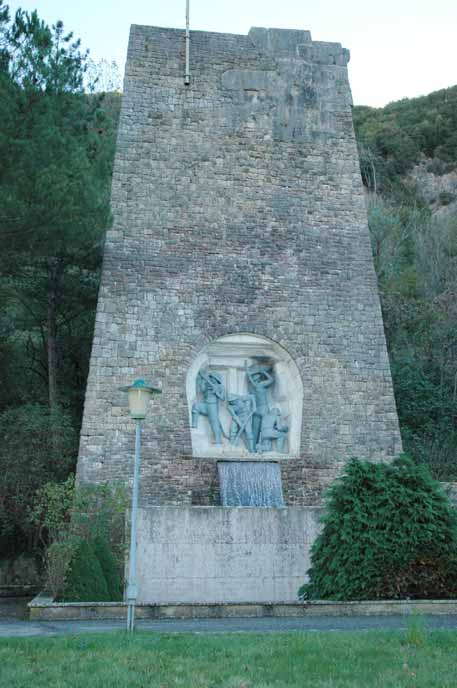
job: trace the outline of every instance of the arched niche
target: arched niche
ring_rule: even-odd
[[[192,443],[192,452],[194,457],[211,457],[231,460],[280,460],[299,456],[303,401],[303,386],[298,367],[290,355],[282,346],[268,338],[248,333],[238,333],[224,336],[208,344],[195,358],[187,372],[186,387]],[[266,392],[269,408],[278,410],[280,422],[288,427],[283,443],[282,450],[278,450],[278,441],[272,441],[271,450],[249,451],[245,435],[241,436],[237,446],[233,446],[228,437],[232,418],[228,410],[227,399],[228,395],[247,395],[254,392],[252,386],[248,381],[246,368],[255,365],[269,367],[274,381]],[[217,374],[225,391],[225,399],[218,402],[219,417],[224,433],[221,444],[216,444],[208,417],[199,414],[196,428],[192,426],[192,411],[194,404],[204,402],[204,397],[196,382],[201,370]]]

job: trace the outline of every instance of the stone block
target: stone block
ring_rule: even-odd
[[[264,508],[182,507],[153,507],[140,509],[138,523],[138,572],[139,602],[143,604],[200,603],[272,603],[297,601],[297,589],[305,580],[310,563],[309,550],[320,528],[319,517],[321,510],[311,507],[290,507],[286,509]]]

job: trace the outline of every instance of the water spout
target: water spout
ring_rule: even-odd
[[[222,506],[284,507],[280,467],[278,463],[258,461],[254,462],[245,461],[241,462],[235,461],[220,461],[218,465],[221,499]]]

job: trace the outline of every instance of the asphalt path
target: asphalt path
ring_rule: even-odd
[[[396,616],[365,616],[286,618],[272,617],[250,618],[196,619],[187,620],[171,619],[138,621],[137,628],[138,632],[171,633],[261,633],[284,632],[355,632],[402,630],[408,628],[408,615]],[[64,635],[75,635],[83,633],[104,633],[125,630],[125,622],[120,620],[60,621],[31,621],[3,616],[0,620],[0,638],[19,637],[48,637]],[[432,630],[438,629],[457,630],[457,615],[439,615],[431,616],[421,615],[421,621],[425,629]]]

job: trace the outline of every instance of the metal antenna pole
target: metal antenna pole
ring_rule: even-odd
[[[190,43],[189,20],[189,8],[190,0],[186,0],[186,23],[185,46],[185,71],[184,84],[189,86],[190,82]]]

